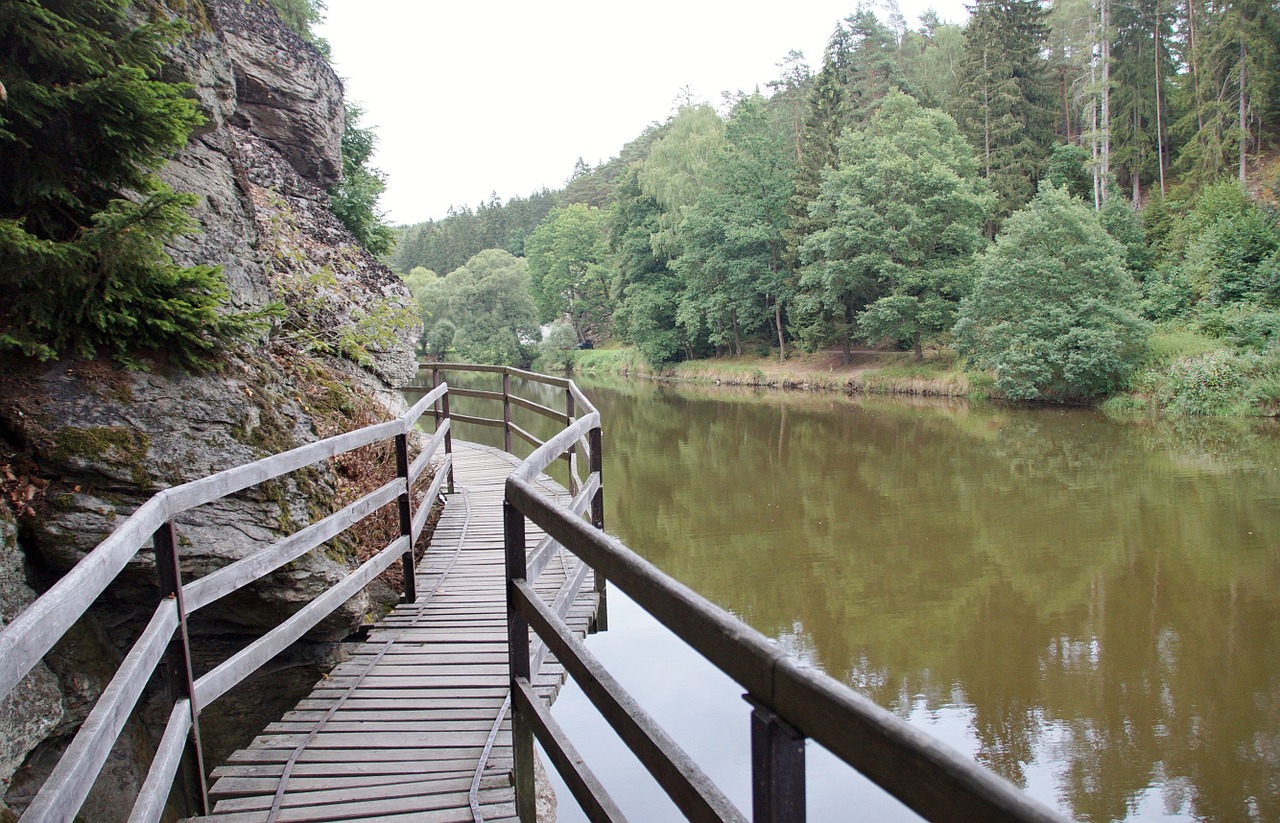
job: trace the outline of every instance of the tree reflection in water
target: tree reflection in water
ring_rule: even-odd
[[[690,390],[645,383],[583,383],[605,419],[608,528],[659,567],[906,718],[964,711],[978,760],[1022,786],[1033,769],[1052,773],[1052,801],[1080,820],[1105,821],[1136,817],[1226,820],[1280,819],[1280,429],[1272,424],[1233,421],[1114,422],[1091,410],[977,408],[963,403],[910,403],[777,393]]]

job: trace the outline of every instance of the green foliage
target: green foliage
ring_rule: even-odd
[[[679,232],[687,212],[692,208],[704,186],[709,182],[709,169],[724,143],[725,124],[711,106],[703,104],[682,108],[666,132],[656,143],[638,173],[638,180],[644,194],[654,199],[661,208],[658,216],[660,227],[651,240],[656,253],[673,260],[681,251]]]
[[[270,0],[271,4],[282,20],[287,25],[306,41],[318,45],[322,45],[314,33],[314,26],[322,22],[325,6],[322,0]],[[326,45],[321,51],[327,51]]]
[[[938,21],[937,15],[927,11],[921,17],[922,26],[916,31],[906,32],[902,37],[899,53],[906,79],[917,98],[924,105],[946,111],[951,111],[958,93],[957,66],[963,57],[964,37],[962,26]]]
[[[846,342],[855,329],[851,320],[857,318],[862,333],[874,339],[888,337],[911,342],[919,355],[922,335],[950,328],[957,302],[966,290],[969,260],[985,243],[980,231],[993,205],[972,154],[953,121],[945,113],[921,108],[913,98],[896,92],[886,97],[866,128],[847,133],[841,143],[841,165],[827,175],[813,211],[826,227],[808,237],[802,251],[801,293],[809,298],[809,311],[800,315],[810,338],[819,338],[829,328]]]
[[[415,267],[402,277],[403,282],[417,300],[421,303],[420,295],[427,286],[439,279],[435,272],[422,267]]]
[[[955,332],[962,351],[979,367],[994,369],[997,388],[1010,399],[1084,400],[1109,393],[1122,387],[1141,359],[1147,328],[1133,312],[1137,291],[1123,264],[1123,248],[1103,230],[1092,210],[1063,190],[1045,185],[1027,207],[1011,216],[993,247],[984,255],[973,293],[963,302]]]
[[[182,147],[201,118],[187,84],[161,81],[164,51],[182,34],[183,25],[163,18],[136,26],[128,21],[123,3],[106,0],[72,2],[5,0],[0,5],[0,72],[7,94],[0,98],[0,279],[6,287],[0,301],[0,346],[44,359],[61,356],[107,354],[129,364],[139,350],[162,351],[179,364],[199,368],[224,341],[246,334],[252,325],[248,318],[223,316],[218,311],[227,293],[218,269],[209,266],[179,267],[164,250],[165,241],[195,228],[187,212],[195,197],[176,193],[153,174],[168,154]]]
[[[1071,195],[1086,201],[1091,201],[1093,187],[1092,178],[1088,168],[1091,161],[1088,150],[1083,146],[1072,143],[1056,145],[1047,161],[1043,178],[1048,183],[1057,187],[1065,187]]]
[[[632,167],[619,183],[616,202],[609,212],[608,233],[611,253],[618,271],[620,302],[614,317],[614,328],[621,337],[635,345],[647,361],[659,367],[679,359],[686,351],[686,339],[676,324],[676,309],[684,285],[668,265],[666,258],[656,255],[650,239],[659,230],[661,210],[656,201],[642,192],[638,179],[638,169]]]
[[[430,324],[429,329],[424,336],[423,347],[425,353],[437,360],[444,360],[452,347],[457,333],[457,329],[453,322],[446,318]]]
[[[424,339],[427,352],[441,358],[451,349],[462,359],[470,362],[525,366],[531,362],[534,342],[540,338],[526,261],[501,250],[491,249],[482,252],[446,277],[428,283],[423,290],[420,302],[426,329]]]
[[[366,306],[345,307],[338,295],[339,283],[332,266],[292,266],[287,264],[278,267],[272,282],[272,295],[275,300],[279,326],[273,335],[305,351],[333,354],[363,365],[371,362],[373,352],[390,350],[396,347],[403,336],[416,326],[418,319],[413,307],[393,298],[375,298]]]
[[[385,174],[368,166],[376,144],[376,136],[372,128],[361,128],[358,124],[363,112],[358,106],[347,105],[345,112],[345,128],[341,144],[343,179],[329,190],[331,210],[356,238],[366,250],[375,255],[384,255],[391,251],[395,241],[395,234],[377,207],[377,201],[386,188]]]
[[[1224,340],[1239,349],[1265,350],[1280,341],[1280,311],[1270,310],[1252,304],[1233,304],[1224,306],[1201,305],[1195,315],[1196,327],[1200,332]]]
[[[1210,319],[1216,307],[1240,305],[1280,308],[1280,225],[1275,214],[1253,202],[1238,182],[1228,181],[1203,189],[1182,218],[1162,203],[1152,217],[1159,220],[1162,261],[1156,273],[1144,282],[1147,315],[1157,318],[1183,317],[1195,313]]]
[[[1168,370],[1158,399],[1171,413],[1191,415],[1237,414],[1246,388],[1261,366],[1261,360],[1255,355],[1246,355],[1223,350],[1177,359]]]
[[[676,319],[690,337],[704,337],[715,346],[730,346],[741,355],[743,335],[753,333],[772,318],[780,332],[782,311],[793,293],[792,273],[785,263],[784,229],[787,203],[793,192],[794,159],[786,133],[777,127],[762,97],[754,94],[739,101],[725,132],[725,140],[707,169],[707,183],[685,215],[682,231],[683,252],[671,265],[684,284]]]
[[[494,193],[487,202],[475,207],[451,208],[446,219],[418,224],[400,230],[388,263],[394,270],[403,273],[419,266],[437,272],[442,276],[447,275],[484,249],[499,248],[523,257],[525,240],[552,210],[564,204],[566,198],[562,191],[544,190],[524,198],[517,196],[504,204]]]
[[[527,240],[526,249],[534,299],[541,321],[547,323],[562,317],[568,320],[580,342],[601,334],[616,303],[613,269],[608,256],[604,230],[607,214],[596,208],[575,204],[552,212]]]
[[[1131,203],[1117,193],[1112,193],[1099,211],[1099,220],[1104,229],[1125,248],[1125,266],[1137,278],[1144,278],[1153,266],[1153,255],[1147,242],[1141,219]]]
[[[552,322],[548,335],[538,345],[538,354],[534,364],[534,369],[545,373],[558,372],[567,374],[572,371],[578,346],[578,339],[571,325],[563,321]]]
[[[1007,215],[1030,198],[1055,138],[1053,94],[1043,53],[1049,34],[1040,0],[978,0],[966,29],[964,57],[958,67],[959,85],[954,114],[962,130],[977,151],[980,165],[998,199],[997,216]]]

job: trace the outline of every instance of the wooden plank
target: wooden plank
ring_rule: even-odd
[[[397,478],[329,516],[306,527],[264,549],[225,566],[200,579],[187,584],[183,588],[184,602],[189,614],[255,581],[328,541],[395,499],[404,482]]]
[[[179,622],[176,600],[164,599],[157,607],[152,618],[87,716],[64,755],[59,761],[24,814],[28,821],[68,820],[74,818],[91,789],[116,740],[132,713],[143,690],[166,650]]]
[[[5,697],[71,627],[114,579],[138,550],[171,515],[168,491],[162,491],[144,503],[123,523],[116,527],[109,536],[51,587],[16,616],[0,632],[0,698]]]
[[[435,795],[450,794],[454,795],[469,788],[471,781],[470,774],[459,778],[429,781],[372,784],[350,787],[334,787],[301,792],[289,792],[282,797],[280,808],[289,808],[359,802],[375,802],[413,797],[426,799]],[[273,801],[272,796],[250,796],[220,800],[215,810],[219,813],[271,809]],[[431,808],[429,800],[413,810]],[[448,798],[450,804],[457,798]]]
[[[404,775],[421,778],[424,763],[420,760],[384,761],[371,760],[346,763],[318,762],[299,762],[294,766],[293,777],[298,779],[317,778],[330,778],[340,776],[361,776],[380,777]],[[242,763],[229,763],[220,766],[213,771],[213,778],[220,779],[229,777],[267,779],[272,781],[271,793],[283,772],[283,763],[246,764]],[[457,771],[472,773],[476,764],[473,757],[453,760],[439,759],[432,761],[433,773],[446,774]]]
[[[514,694],[515,709],[528,717],[538,739],[547,755],[589,820],[596,822],[625,821],[625,817],[602,784],[586,764],[584,760],[531,688],[527,680],[517,679]]]
[[[185,749],[188,733],[192,727],[193,721],[189,699],[181,698],[174,705],[157,751],[129,817],[129,823],[148,823],[161,819],[166,804]]]
[[[631,751],[690,820],[746,822],[746,818],[683,750],[621,686],[524,581],[516,581],[513,587],[517,608],[574,678],[584,693]]]
[[[568,425],[570,418],[565,412],[557,410],[523,398],[513,394],[509,398],[510,402],[515,405],[556,421],[562,425]]]
[[[487,819],[512,816],[510,719],[497,724],[498,736],[484,763],[479,760],[508,692],[503,531],[499,520],[505,480],[517,463],[509,454],[455,443],[454,467],[465,494],[451,496],[417,576],[424,601],[397,606],[369,635],[369,641],[315,686],[312,693],[214,772],[218,813],[208,819],[226,821],[270,810],[281,779],[287,776],[281,797],[280,821],[304,808],[324,819],[416,819],[423,814],[394,805],[431,791],[425,785],[450,780],[475,789],[474,801]],[[565,563],[548,564],[539,595],[553,601],[565,581]],[[551,698],[563,672],[548,664],[552,678],[539,678],[541,699]],[[459,792],[461,819],[470,820],[469,797]],[[538,487],[566,497],[540,478]],[[543,536],[531,527],[530,542]]]
[[[366,585],[400,555],[408,545],[409,539],[401,536],[351,574],[263,636],[196,681],[197,705],[207,706],[312,628]]]

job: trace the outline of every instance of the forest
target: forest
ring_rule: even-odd
[[[901,350],[927,368],[965,368],[994,395],[1016,400],[1117,402],[1187,413],[1275,413],[1280,407],[1280,169],[1274,144],[1280,104],[1280,7],[1266,0],[1221,3],[1204,0],[1056,0],[977,0],[963,26],[926,13],[912,29],[894,4],[861,7],[836,25],[816,68],[793,50],[766,88],[726,95],[717,107],[687,96],[665,122],[655,123],[595,169],[580,160],[563,188],[453,209],[443,220],[399,228],[389,262],[416,294],[425,322],[422,350],[429,356],[520,363],[541,355],[568,364],[578,346],[633,346],[653,368],[691,359],[743,354],[785,359],[796,351]]]

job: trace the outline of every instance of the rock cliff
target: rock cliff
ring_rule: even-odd
[[[7,499],[0,507],[0,625],[78,561],[154,491],[396,414],[403,408],[396,389],[414,377],[413,344],[419,332],[409,293],[391,272],[363,251],[329,211],[326,191],[341,175],[342,85],[322,55],[286,27],[263,0],[189,0],[166,11],[186,16],[192,31],[173,51],[167,74],[192,82],[207,122],[162,173],[177,190],[197,193],[200,232],[176,241],[170,251],[180,264],[221,264],[237,311],[269,311],[271,328],[256,345],[225,353],[209,374],[188,374],[156,360],[147,371],[128,371],[100,361],[39,363],[10,359],[0,365],[0,481]],[[0,707],[0,818],[25,808],[155,602],[154,565],[144,551],[77,627]],[[178,523],[185,576],[198,577],[345,503],[365,477],[387,471],[387,455],[373,452],[352,463],[300,472],[288,481],[264,484],[232,500],[192,512]],[[353,544],[312,553],[195,621],[205,668],[345,575],[361,547]],[[125,820],[156,740],[159,706],[147,704],[126,731],[82,815],[88,820]],[[366,596],[352,601],[279,666],[313,665],[372,608]],[[256,696],[231,696],[226,713],[263,702]]]

